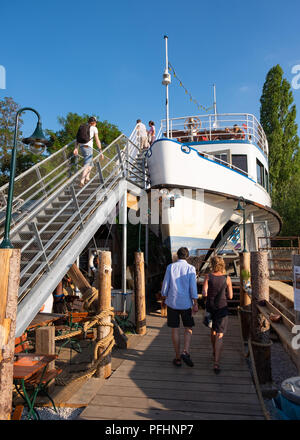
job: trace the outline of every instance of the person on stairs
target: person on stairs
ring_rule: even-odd
[[[137,119],[136,131],[137,139],[138,142],[140,147],[140,151],[147,150],[149,146],[148,139],[148,135],[147,130],[145,124],[142,123],[141,119]]]
[[[95,138],[98,149],[101,154],[100,159],[102,160],[104,157],[102,153],[101,144],[98,135],[98,130],[96,126],[98,120],[93,116],[88,119],[88,123],[80,125],[77,133],[74,154],[76,157],[78,154],[78,145],[84,160],[84,167],[80,182],[80,187],[83,187],[90,179],[90,173],[93,166],[93,139]]]
[[[190,356],[190,345],[192,334],[192,328],[195,324],[192,314],[198,312],[198,297],[196,279],[196,272],[195,267],[187,263],[187,259],[190,253],[186,247],[182,247],[177,250],[178,261],[168,265],[165,275],[161,291],[161,296],[167,306],[167,324],[172,330],[172,340],[176,356],[172,363],[176,366],[180,368],[182,359],[188,366],[193,367],[193,363]],[[180,353],[180,316],[184,327],[184,348],[182,353]]]

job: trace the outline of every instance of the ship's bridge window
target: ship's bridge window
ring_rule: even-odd
[[[230,150],[224,150],[220,151],[220,150],[212,153],[216,161],[217,162],[222,164],[224,162],[229,163],[230,161]]]
[[[246,175],[248,172],[247,155],[245,154],[232,154],[231,159],[231,164],[243,171],[244,171]]]
[[[258,182],[261,186],[265,186],[265,176],[264,167],[262,163],[257,159],[256,161],[257,175],[257,184]]]

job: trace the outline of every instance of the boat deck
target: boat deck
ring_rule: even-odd
[[[230,316],[228,332],[224,340],[224,347],[221,362],[221,372],[218,376],[213,373],[212,353],[210,343],[209,330],[202,325],[203,313],[202,310],[197,316],[192,340],[191,355],[195,365],[192,369],[184,364],[180,368],[172,365],[174,354],[172,346],[170,331],[166,324],[166,319],[158,315],[153,314],[147,315],[147,334],[143,336],[135,348],[126,350],[122,355],[124,360],[120,366],[101,387],[96,395],[85,410],[80,414],[80,419],[133,420],[213,420],[264,419],[263,413],[257,397],[250,373],[242,352],[239,324],[236,316]]]

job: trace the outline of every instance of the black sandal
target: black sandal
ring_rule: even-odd
[[[175,358],[173,361],[173,364],[178,367],[180,367],[182,364],[180,359]]]
[[[214,363],[214,368],[213,369],[215,373],[215,374],[219,374],[221,371],[221,370],[218,363]]]

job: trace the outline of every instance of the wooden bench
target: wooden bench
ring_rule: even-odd
[[[19,353],[24,352],[29,349],[29,342],[27,339],[27,335],[28,334],[24,333],[19,337],[15,338],[15,353]]]

